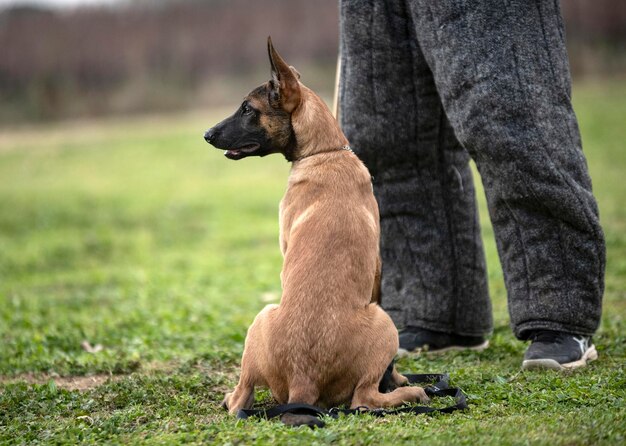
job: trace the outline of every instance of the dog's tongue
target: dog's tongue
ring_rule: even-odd
[[[231,149],[233,150],[228,150],[224,152],[224,155],[229,156],[238,156],[241,152],[241,150],[237,149]]]

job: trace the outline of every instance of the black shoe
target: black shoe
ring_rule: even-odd
[[[591,337],[560,332],[544,330],[540,330],[532,333],[529,339],[532,341],[525,354],[521,369],[549,369],[560,370],[571,369],[585,366],[587,362],[597,359],[598,355],[594,345],[593,346]]]
[[[490,342],[483,337],[467,336],[463,336],[434,331],[417,327],[408,326],[399,333],[399,340],[400,344],[397,355],[401,357],[414,352],[428,351],[434,353],[441,353],[454,350],[468,350],[481,351],[487,348]]]

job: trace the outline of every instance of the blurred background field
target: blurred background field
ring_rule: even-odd
[[[139,113],[149,111],[174,111],[228,104],[242,95],[242,88],[265,78],[267,71],[264,43],[270,33],[282,54],[303,73],[310,87],[326,96],[331,96],[338,41],[338,15],[337,0],[92,0],[0,0],[0,60],[0,125],[25,121]],[[576,78],[623,77],[626,67],[626,2],[619,0],[569,0],[562,3],[572,68]]]
[[[224,392],[235,383],[246,328],[260,308],[279,299],[281,259],[278,246],[278,207],[290,166],[279,156],[232,162],[202,140],[204,130],[231,112],[246,92],[268,78],[264,38],[271,33],[279,50],[303,74],[303,81],[329,98],[332,93],[337,44],[336,0],[234,1],[114,1],[86,8],[11,7],[0,12],[0,444],[109,442],[287,444],[414,444],[419,439],[434,444],[620,444],[625,439],[626,397],[626,203],[626,124],[626,3],[618,1],[563,2],[574,77],[573,97],[607,242],[608,255],[604,317],[596,339],[601,360],[573,375],[518,373],[525,344],[514,340],[508,325],[505,290],[481,188],[479,198],[496,324],[492,345],[484,354],[462,353],[439,358],[420,357],[400,362],[400,369],[418,372],[450,371],[456,384],[467,390],[472,405],[469,413],[436,418],[341,419],[324,431],[288,431],[273,423],[255,423],[244,429],[218,408]],[[90,378],[79,392],[62,379]]]

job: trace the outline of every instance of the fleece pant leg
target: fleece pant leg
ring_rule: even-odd
[[[504,1],[499,0],[443,1],[408,0],[408,4],[418,42],[433,73],[438,92],[456,135],[474,159],[482,176],[506,283],[512,328],[518,337],[525,338],[530,330],[547,329],[592,335],[599,325],[604,284],[605,245],[575,116],[571,104],[570,76],[558,0]]]
[[[374,178],[374,191],[379,204],[381,217],[382,305],[399,327],[410,325],[456,334],[482,336],[492,331],[491,307],[487,287],[485,262],[468,154],[456,138],[442,106],[431,71],[422,53],[407,5],[402,1],[365,0],[341,2],[341,39],[342,67],[340,91],[341,124],[354,150],[366,164]]]

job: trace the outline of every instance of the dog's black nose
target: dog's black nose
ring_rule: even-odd
[[[216,135],[215,129],[211,128],[204,133],[204,138],[208,143],[212,143]]]

